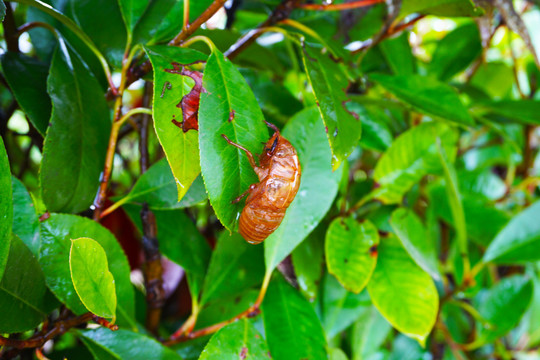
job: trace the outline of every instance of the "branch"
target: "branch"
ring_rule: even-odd
[[[232,318],[216,324],[191,332],[190,331],[195,325],[192,320],[192,317],[188,318],[185,324],[167,340],[163,342],[164,345],[169,346],[196,338],[208,335],[216,332],[227,325],[243,318],[249,318],[257,316],[260,312],[260,307],[265,296],[271,278],[272,272],[266,274],[258,296],[254,304],[248,308],[248,309]]]
[[[366,41],[357,49],[351,52],[355,54],[362,52],[362,51],[375,45],[383,40],[403,31],[412,26],[418,21],[425,17],[425,15],[418,15],[418,16],[405,23],[399,24],[393,27],[389,27],[387,31],[382,34],[375,42],[371,39]]]
[[[354,9],[358,8],[365,7],[380,3],[384,3],[386,0],[357,0],[346,3],[334,4],[301,4],[297,5],[297,9],[298,8],[306,10],[327,11],[338,11]]]
[[[169,42],[169,45],[174,46],[178,46],[198,29],[207,21],[225,4],[226,0],[215,0],[195,21],[187,26],[187,28],[182,30],[174,39]]]
[[[46,326],[41,332],[29,339],[25,340],[11,339],[0,336],[0,346],[12,347],[16,349],[31,348],[40,348],[49,340],[65,333],[72,328],[88,322],[91,320],[114,331],[118,329],[118,325],[112,325],[106,320],[91,313],[87,313],[70,319],[55,322],[52,328],[47,332]]]
[[[300,5],[303,0],[283,0],[270,15],[267,20],[262,23],[255,29],[243,36],[223,54],[230,59],[232,59],[238,55],[242,51],[254,42],[264,32],[264,28],[275,25],[279,22],[288,18],[293,10]]]
[[[5,2],[6,11],[4,21],[3,20],[4,36],[8,51],[15,52],[19,52],[18,39],[17,30],[14,17],[12,8],[10,2]]]
[[[159,250],[159,243],[157,237],[157,229],[156,220],[153,212],[148,209],[148,205],[145,203],[141,211],[141,219],[143,226],[143,234],[142,245],[145,258],[144,275],[145,281],[147,309],[146,324],[146,328],[155,335],[157,331],[160,321],[162,308],[165,301],[162,276],[163,270],[161,263],[161,254]]]

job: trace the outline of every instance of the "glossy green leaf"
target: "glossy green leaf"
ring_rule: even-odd
[[[0,318],[0,332],[5,333],[11,333],[20,332],[32,329],[42,322],[46,317],[58,304],[54,297],[47,288],[43,274],[36,259],[22,241],[17,236],[12,235],[8,259],[4,275],[0,283],[0,307],[2,310],[2,315]]]
[[[180,202],[178,202],[178,193],[175,179],[168,164],[166,159],[161,159],[153,165],[143,174],[139,177],[130,192],[124,197],[118,200],[114,205],[116,207],[126,204],[140,204],[145,203],[153,210],[167,210],[178,209],[192,206],[199,203],[207,198],[202,178],[198,177],[192,183]]]
[[[108,268],[107,257],[103,248],[99,243],[92,239],[88,238],[71,239],[71,246],[69,258],[70,272],[74,287],[81,301],[88,310],[94,314],[102,317],[115,319],[117,302],[114,277]]]
[[[346,290],[333,276],[327,273],[324,279],[322,297],[322,321],[323,327],[328,338],[333,338],[351,325],[364,313],[371,307],[369,297],[365,290],[359,294],[355,294]]]
[[[431,61],[429,65],[429,72],[433,74],[442,81],[446,81],[450,79],[455,75],[464,70],[481,54],[482,48],[478,26],[473,21],[457,28],[444,37],[438,44]]]
[[[199,134],[202,173],[211,204],[218,218],[228,231],[232,231],[236,229],[238,218],[244,203],[231,204],[231,202],[247,189],[252,184],[258,182],[257,176],[249,164],[246,154],[242,151],[228,144],[222,136],[223,133],[232,141],[243,146],[254,153],[260,153],[262,148],[261,142],[268,142],[268,134],[263,116],[255,97],[240,73],[230,61],[224,58],[223,54],[215,48],[208,60],[203,77],[203,86],[207,92],[201,94],[199,113]]]
[[[492,203],[473,195],[464,196],[462,204],[465,214],[467,233],[469,237],[477,243],[485,247],[494,239],[497,234],[508,222],[510,218],[508,214],[501,210],[494,207]],[[439,216],[449,225],[454,226],[454,218],[451,211],[450,206],[445,187],[441,186],[434,186],[429,190],[430,202],[438,205],[433,208],[437,216]]]
[[[346,93],[349,83],[347,77],[336,62],[331,59],[327,54],[321,54],[320,49],[316,49],[306,45],[302,49],[303,59],[307,75],[317,102],[320,113],[324,122],[328,140],[332,151],[332,167],[335,171],[344,159],[351,154],[353,150],[357,145],[361,135],[361,124],[357,114],[353,113],[347,109],[346,103],[349,99]]]
[[[537,201],[511,219],[509,223],[500,231],[485,252],[483,259],[484,262],[494,262],[500,264],[517,264],[529,261],[535,261],[540,260],[540,253],[537,251],[540,245],[540,223],[537,221],[540,210],[540,201]]]
[[[468,252],[467,233],[465,215],[462,203],[462,197],[459,188],[456,172],[453,164],[449,161],[447,153],[440,144],[440,140],[438,137],[437,142],[437,146],[445,180],[446,190],[448,200],[453,218],[456,231],[456,238],[461,255],[465,257]]]
[[[527,124],[537,125],[540,124],[540,119],[537,117],[540,112],[540,100],[522,99],[520,100],[505,100],[486,102],[482,102],[475,105],[475,108],[484,112],[488,112]]]
[[[39,255],[40,228],[39,221],[34,204],[30,195],[21,181],[12,176],[13,204],[13,223],[12,230],[25,244],[30,250],[34,256],[38,257]]]
[[[215,334],[210,340],[199,358],[201,360],[236,360],[241,359],[252,360],[271,359],[267,346],[264,340],[254,327],[249,320],[245,319],[240,320],[228,325]]]
[[[66,0],[66,12],[91,39],[99,50],[115,68],[121,69],[122,61],[126,47],[127,35],[125,26],[123,25],[122,14],[119,6],[118,1],[104,0]],[[96,21],[96,9],[99,9],[99,21]]]
[[[427,122],[412,128],[400,135],[378,161],[374,173],[374,179],[381,186],[376,191],[376,197],[386,203],[399,203],[403,195],[407,191],[425,175],[442,171],[437,144],[438,138],[450,160],[454,159],[456,151],[455,144],[457,140],[457,132],[442,122]]]
[[[320,281],[323,275],[324,263],[324,240],[326,229],[325,225],[320,224],[300,245],[292,252],[291,257],[298,285],[302,292],[308,299],[313,300],[317,295]]]
[[[382,317],[375,307],[370,306],[358,319],[354,324],[351,335],[352,355],[351,360],[359,360],[371,358],[380,348],[388,336],[392,329],[391,325]]]
[[[201,305],[215,299],[235,294],[242,290],[249,288],[261,283],[264,275],[262,247],[248,244],[238,233],[231,236],[225,231],[219,238],[216,247],[213,252],[206,276],[201,301]]]
[[[176,181],[178,192],[178,202],[182,199],[200,171],[199,161],[198,134],[197,130],[189,130],[185,132],[172,121],[182,122],[182,108],[178,107],[183,97],[190,92],[195,82],[190,77],[175,73],[168,72],[167,69],[174,70],[174,64],[189,64],[206,60],[206,55],[190,49],[166,46],[156,46],[145,48],[153,67],[154,72],[153,114],[155,131],[162,146]]]
[[[90,237],[99,243],[106,252],[109,269],[115,280],[115,285],[117,300],[117,323],[121,326],[133,327],[134,310],[134,290],[130,280],[130,268],[126,257],[118,242],[110,232],[99,224],[89,219],[67,214],[51,214],[49,218],[41,223],[41,242],[39,262],[44,272],[48,287],[70,309],[77,314],[82,314],[88,311],[80,300],[74,288],[70,273],[69,256],[71,245],[71,239],[83,237]]]
[[[60,46],[54,55],[48,81],[48,89],[53,105],[53,112],[44,145],[40,176],[43,200],[49,211],[78,212],[88,209],[94,199],[103,167],[111,127],[109,110],[103,93],[97,81],[74,51],[61,42]]]
[[[325,247],[326,260],[329,272],[334,275],[345,288],[355,293],[359,293],[367,284],[375,268],[377,257],[377,246],[379,242],[379,237],[377,228],[369,221],[359,222],[355,219],[351,217],[345,218],[340,217],[335,219],[330,225],[326,236]]]
[[[401,7],[400,15],[403,16],[414,13],[422,13],[420,14],[448,17],[479,16],[483,14],[483,10],[475,5],[473,1],[469,0],[404,0]]]
[[[51,114],[51,100],[47,92],[47,78],[49,70],[49,66],[35,59],[19,53],[7,52],[2,55],[1,62],[4,76],[19,104],[34,126],[38,130],[40,134],[45,135]]]
[[[218,301],[212,302],[201,308],[197,320],[195,327],[195,329],[201,329],[215,324],[219,322],[225,321],[230,319],[232,314],[239,314],[254,305],[258,297],[260,288],[252,288],[242,291],[236,292],[236,293],[226,297],[220,297]]]
[[[408,104],[418,111],[422,113],[449,120],[456,123],[471,126],[475,123],[462,103],[455,89],[433,78],[417,75],[406,75],[393,76],[382,74],[372,74],[369,78],[378,83],[395,96],[402,101]]]
[[[437,256],[435,246],[419,217],[411,210],[403,208],[397,208],[392,214],[390,223],[394,231],[405,249],[411,257],[422,269],[430,274],[433,278],[438,279],[441,277],[438,269]]]
[[[342,175],[342,170],[332,172],[330,164],[331,153],[325,138],[324,129],[317,108],[308,108],[291,118],[284,130],[282,135],[290,141],[297,151],[302,168],[302,173],[299,190],[294,200],[289,207],[281,224],[265,241],[265,261],[267,272],[273,270],[319,223],[329,209],[337,193],[338,185]],[[321,191],[321,184],[324,184],[324,191]]]
[[[12,190],[10,165],[4,145],[3,139],[0,136],[0,279],[1,279],[8,257],[10,245],[11,233],[13,222],[13,207]]]
[[[481,316],[486,321],[480,330],[480,339],[486,342],[492,341],[497,338],[505,334],[517,325],[528,307],[531,301],[533,293],[533,283],[528,277],[520,275],[505,278],[485,293],[478,297],[476,302]]]
[[[416,73],[416,61],[412,53],[411,47],[409,43],[409,32],[405,31],[395,38],[390,38],[383,41],[379,44],[380,49],[386,60],[390,68],[395,75],[410,75]]]
[[[121,359],[144,360],[150,359],[161,360],[181,360],[181,357],[172,350],[164,346],[154,339],[145,335],[123,329],[112,331],[103,327],[92,330],[78,331],[79,337],[94,355],[104,353],[108,355],[107,359],[111,359],[116,358]],[[102,357],[97,358],[102,359]]]
[[[161,253],[174,262],[183,267],[189,276],[190,282],[190,291],[194,294],[198,294],[201,289],[212,252],[207,242],[200,233],[193,222],[183,210],[152,210],[156,219],[158,239]],[[142,224],[140,214],[141,210],[140,206],[127,205],[124,208],[142,235]]]
[[[151,44],[169,41],[181,31],[183,23],[183,14],[184,4],[183,0],[155,0],[150,2],[145,1],[148,5],[137,23],[133,32],[133,43]],[[194,21],[203,11],[207,9],[213,0],[198,0],[189,2],[190,7],[189,12],[190,22]]]
[[[393,140],[393,136],[388,126],[390,121],[387,115],[379,108],[375,106],[363,105],[356,102],[347,103],[347,107],[359,115],[362,123],[362,137],[360,140],[360,145],[365,148],[380,151],[385,151],[391,144]]]
[[[404,334],[416,340],[423,346],[435,323],[438,311],[439,301],[437,290],[430,276],[419,267],[409,256],[396,237],[390,235],[382,239],[379,248],[379,256],[375,271],[367,287],[374,305],[389,322],[398,330]]]
[[[273,360],[296,360],[305,359],[316,360],[327,359],[326,349],[326,342],[321,325],[312,307],[305,298],[282,278],[276,277],[270,284],[262,306],[262,310],[266,337]]]
[[[128,33],[131,34],[140,18],[142,17],[146,8],[148,7],[149,3],[148,1],[134,0],[118,0],[118,2]]]

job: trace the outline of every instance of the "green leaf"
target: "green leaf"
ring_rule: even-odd
[[[268,135],[261,110],[252,92],[242,76],[231,62],[225,58],[219,50],[214,49],[208,60],[203,77],[203,86],[207,92],[201,94],[199,113],[199,132],[201,163],[202,173],[211,204],[218,218],[228,231],[236,230],[237,223],[243,204],[231,204],[232,200],[236,198],[252,184],[258,182],[257,176],[249,164],[246,154],[242,151],[228,144],[221,135],[225,134],[230,140],[245,147],[253,153],[260,153],[262,148],[261,142],[268,141]]]
[[[434,74],[440,81],[446,81],[450,79],[455,75],[464,70],[482,53],[482,47],[477,23],[471,22],[455,29],[437,43],[437,47],[430,62],[428,72]]]
[[[208,304],[201,308],[196,322],[195,329],[201,329],[223,321],[230,320],[231,315],[239,314],[254,305],[258,297],[260,289],[252,288],[247,290],[241,291],[226,297],[220,297],[219,300]]]
[[[379,248],[379,255],[377,265],[367,288],[374,304],[381,313],[394,327],[405,335],[416,340],[423,346],[435,323],[438,311],[439,301],[437,290],[430,276],[419,267],[409,256],[396,237],[391,235],[382,239]]]
[[[190,289],[191,293],[197,295],[201,289],[212,252],[207,242],[202,236],[192,221],[183,210],[153,210],[156,220],[159,245],[161,253],[172,261],[183,267],[190,277]],[[140,206],[127,205],[124,208],[142,235],[142,226],[140,214],[141,210]]]
[[[447,195],[456,231],[457,242],[460,250],[461,256],[465,256],[468,252],[467,232],[466,225],[465,215],[463,207],[461,194],[459,190],[456,172],[454,166],[449,160],[446,152],[441,145],[439,137],[437,140],[437,147],[443,170],[446,186]]]
[[[432,15],[446,17],[481,16],[484,13],[482,8],[476,6],[473,1],[469,0],[404,0],[401,7],[400,17],[403,17],[409,14],[416,13],[420,13],[426,15]]]
[[[289,207],[281,224],[265,241],[265,257],[266,271],[270,272],[316,227],[329,209],[337,193],[338,187],[342,174],[342,170],[332,172],[330,164],[331,153],[325,138],[324,129],[317,110],[313,107],[302,111],[290,119],[282,134],[290,141],[297,151],[302,168],[302,175],[299,190],[294,200]],[[321,184],[324,184],[324,191],[321,191]]]
[[[66,0],[66,12],[91,39],[100,51],[114,67],[120,69],[126,48],[127,35],[126,30],[123,24],[122,15],[117,1],[105,0]],[[99,21],[96,21],[95,10],[99,8]]]
[[[328,55],[323,55],[320,50],[307,46],[302,47],[303,60],[308,78],[314,93],[318,106],[320,112],[326,128],[327,137],[332,151],[332,166],[333,170],[337,169],[343,160],[349,156],[357,145],[361,135],[361,125],[357,114],[351,112],[346,108],[346,103],[349,99],[346,93],[349,83],[347,78],[337,63],[331,59]]]
[[[404,208],[397,208],[392,214],[390,224],[405,249],[418,266],[430,274],[433,278],[437,279],[441,278],[438,266],[436,250],[433,243],[419,217],[411,210]]]
[[[92,330],[76,331],[80,338],[94,355],[104,353],[108,355],[107,359],[116,358],[120,359],[143,360],[151,359],[160,360],[181,360],[181,357],[172,350],[164,346],[152,338],[142,334],[122,329],[112,331],[103,327]],[[102,357],[97,358],[102,359]]]
[[[0,318],[0,333],[10,333],[21,332],[32,329],[42,322],[46,317],[58,304],[54,297],[47,288],[43,274],[37,261],[25,244],[17,237],[17,236],[12,235],[11,242],[11,246],[5,272],[0,283],[0,307],[2,310],[2,315]]]
[[[247,359],[251,360],[270,359],[270,354],[267,345],[250,321],[245,318],[228,325],[217,332],[210,340],[199,358],[201,360],[229,360]]]
[[[117,310],[117,325],[133,327],[134,310],[134,290],[130,280],[130,269],[126,256],[114,236],[106,229],[96,222],[89,219],[67,214],[51,214],[49,218],[41,223],[41,242],[39,262],[44,272],[48,287],[70,310],[79,315],[85,313],[87,310],[76,293],[71,277],[69,259],[71,240],[82,237],[88,237],[96,240],[105,250],[110,271],[115,279],[115,287],[118,305]]]
[[[375,307],[371,306],[364,312],[363,312],[353,326],[351,335],[352,355],[351,360],[359,360],[371,358],[380,348],[392,329],[391,325],[382,317]]]
[[[406,192],[424,176],[433,173],[441,172],[441,165],[438,153],[437,141],[440,137],[441,144],[450,159],[454,159],[456,151],[455,144],[457,140],[457,132],[441,122],[426,122],[410,129],[398,137],[378,161],[374,173],[374,179],[381,187],[375,191],[376,197],[386,203],[399,203],[404,193]]]
[[[511,219],[509,223],[500,231],[491,243],[484,254],[483,259],[484,262],[493,262],[499,264],[518,264],[527,262],[540,260],[540,254],[538,251],[540,244],[540,224],[537,220],[540,209],[540,201],[537,201]]]
[[[323,275],[324,263],[324,240],[326,227],[320,225],[303,241],[300,244],[291,254],[291,258],[299,288],[308,299],[313,300],[317,295],[320,281]]]
[[[328,338],[333,338],[354,323],[370,306],[369,296],[365,290],[359,294],[355,294],[346,290],[334,277],[327,273],[324,279],[324,283],[322,295],[322,320],[323,326]]]
[[[502,279],[499,283],[477,298],[475,302],[477,304],[479,313],[488,323],[483,325],[479,332],[480,341],[490,342],[505,334],[517,325],[528,307],[531,301],[533,293],[533,283],[528,277],[520,275],[514,276]]]
[[[25,244],[29,248],[33,255],[37,257],[39,256],[40,236],[40,228],[39,221],[34,204],[30,195],[21,181],[12,176],[13,202],[13,223],[12,230]]]
[[[231,237],[227,232],[223,232],[219,238],[212,255],[205,280],[201,301],[201,305],[213,300],[235,294],[242,290],[252,287],[261,283],[264,275],[262,247],[259,247],[248,244],[239,234],[233,234]]]
[[[8,257],[10,245],[11,233],[13,222],[13,207],[12,190],[10,165],[2,137],[0,137],[0,279],[1,279]]]
[[[48,81],[48,89],[53,105],[53,112],[44,145],[40,176],[43,200],[49,211],[78,212],[86,210],[93,202],[104,163],[111,126],[109,111],[104,95],[97,81],[74,51],[61,42],[53,58]]]
[[[465,214],[467,233],[472,240],[483,247],[487,247],[497,234],[508,222],[510,218],[506,212],[495,207],[493,203],[476,195],[469,194],[464,196],[462,203]],[[454,226],[454,221],[446,191],[446,187],[439,185],[432,185],[429,190],[430,203],[437,205],[431,208],[436,215],[443,219],[449,225]],[[487,228],[484,224],[490,224]]]
[[[178,192],[178,202],[182,199],[200,171],[199,160],[198,133],[195,129],[185,132],[172,121],[182,122],[182,109],[178,106],[184,96],[190,92],[195,82],[190,77],[175,73],[171,73],[166,70],[174,70],[174,64],[189,64],[206,60],[206,55],[190,49],[166,46],[144,47],[151,61],[154,71],[153,115],[155,131],[162,146],[176,181]]]
[[[522,99],[520,100],[504,100],[485,102],[481,102],[474,105],[474,109],[495,114],[517,121],[527,124],[536,125],[540,124],[538,116],[540,112],[540,101],[531,99]]]
[[[3,21],[5,16],[6,11],[6,7],[4,3],[2,1],[0,4],[0,21]]]
[[[146,172],[139,177],[130,192],[124,197],[118,200],[113,206],[118,207],[127,204],[140,204],[145,203],[153,210],[167,210],[178,209],[192,206],[199,203],[207,198],[202,178],[198,177],[193,182],[185,194],[180,202],[178,202],[177,187],[175,179],[168,164],[166,159],[161,159],[150,167]]]
[[[393,73],[396,75],[411,75],[416,73],[416,60],[412,53],[411,47],[409,43],[409,32],[405,31],[397,37],[386,39],[379,44],[380,49]]]
[[[88,238],[71,239],[71,246],[69,258],[70,272],[74,287],[81,301],[89,311],[96,315],[107,318],[112,318],[114,323],[116,316],[116,311],[117,301],[115,289],[115,280],[108,268],[107,257],[103,248],[99,243],[92,239]]]
[[[360,140],[360,145],[365,148],[380,151],[385,151],[391,144],[393,140],[393,136],[388,126],[390,120],[386,114],[379,108],[374,106],[363,105],[356,102],[350,102],[346,106],[359,115],[362,123],[362,137]]]
[[[368,77],[378,83],[402,101],[408,104],[418,111],[433,116],[445,119],[459,124],[471,126],[475,123],[462,103],[455,89],[433,78],[417,75],[406,75],[393,76],[382,74],[373,74]]]
[[[149,4],[149,1],[133,0],[118,0],[118,2],[122,16],[124,20],[128,34],[132,33],[137,23],[144,13]]]
[[[379,237],[377,228],[369,221],[359,222],[355,219],[351,217],[345,218],[340,217],[335,219],[330,225],[326,236],[325,249],[328,271],[335,276],[345,288],[355,293],[359,293],[367,284],[375,268],[377,257],[377,253],[376,249],[379,242]]]
[[[311,305],[300,293],[280,277],[276,277],[270,284],[262,306],[265,332],[272,358],[280,360],[293,360],[308,359],[312,360],[327,359],[326,349],[326,342],[321,325]]]
[[[1,62],[4,76],[12,91],[14,96],[19,104],[34,126],[41,135],[45,135],[51,114],[52,107],[50,98],[47,92],[47,78],[49,71],[48,65],[37,60],[20,53],[7,52],[2,55]]]

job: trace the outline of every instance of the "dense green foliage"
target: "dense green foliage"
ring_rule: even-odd
[[[30,0],[0,1],[2,19],[0,115],[0,358],[100,359],[177,359],[376,360],[409,359],[540,359],[540,135],[540,61],[540,2],[529,0],[355,0],[330,2],[291,0]],[[302,168],[300,187],[280,226],[260,245],[250,245],[239,235],[239,217],[246,203],[232,201],[258,180],[244,152],[228,144],[221,135],[259,155],[272,133],[263,120],[275,124],[295,148]]]

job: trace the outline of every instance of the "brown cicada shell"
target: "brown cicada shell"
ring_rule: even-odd
[[[245,196],[249,194],[239,220],[239,232],[247,242],[254,244],[261,243],[279,226],[283,219],[286,211],[296,195],[300,184],[301,168],[296,150],[289,141],[282,136],[277,128],[272,124],[267,123],[275,132],[265,145],[264,151],[259,159],[258,167],[251,152],[240,145],[232,142],[223,134],[228,143],[246,152],[249,162],[259,177],[259,183],[252,184],[246,192],[232,202],[238,202]]]

